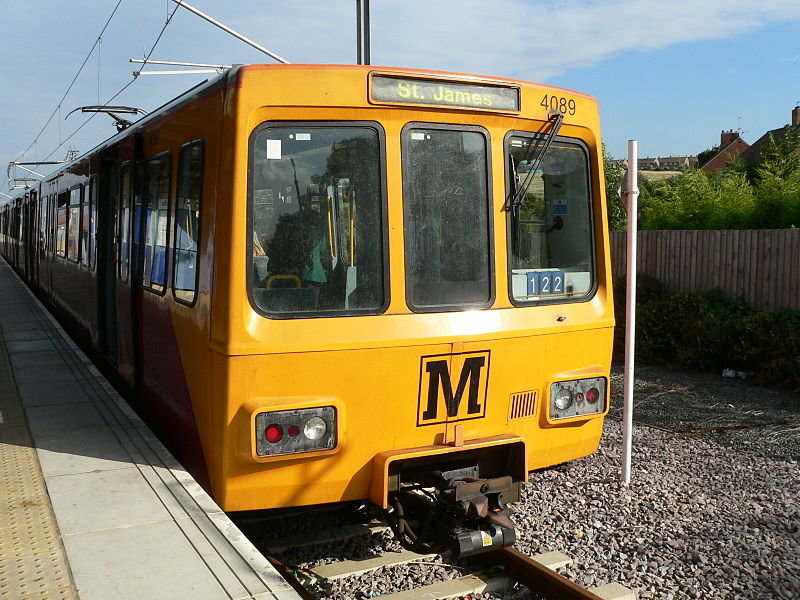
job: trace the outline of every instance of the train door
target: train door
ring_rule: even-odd
[[[21,269],[21,262],[22,252],[21,252],[23,233],[22,220],[23,222],[22,215],[24,208],[23,199],[19,198],[15,203],[14,210],[14,247],[13,256],[15,269]]]
[[[39,231],[38,236],[37,263],[37,275],[38,289],[47,296],[51,288],[50,273],[50,254],[52,247],[52,230],[53,226],[52,207],[52,200],[51,193],[54,187],[53,182],[42,182],[40,189],[38,215],[38,223]]]
[[[47,273],[46,260],[47,260],[48,228],[48,195],[41,192],[44,188],[44,183],[40,188],[37,211],[38,219],[37,224],[38,230],[37,234],[38,240],[36,252],[36,281],[38,290],[44,290],[45,286],[42,280]]]
[[[26,280],[29,280],[29,267],[30,229],[31,222],[30,215],[30,193],[27,193],[23,198],[21,206],[21,233],[20,240],[21,248],[20,267]]]
[[[46,273],[44,277],[40,277],[40,281],[44,281],[47,287],[48,294],[51,294],[53,289],[53,268],[54,256],[56,249],[56,241],[57,222],[56,215],[57,193],[57,181],[50,183],[50,192],[47,199],[47,208],[48,222],[46,252]]]
[[[165,343],[169,344],[171,327],[168,304],[161,299],[166,295],[167,263],[168,212],[171,182],[171,153],[165,152],[137,163],[134,190],[133,229],[133,263],[131,285],[133,293],[134,363],[136,387],[140,392],[153,389],[152,381],[160,381],[161,371],[166,365],[169,357]],[[140,397],[148,396],[140,393]]]
[[[99,183],[100,189],[98,196],[96,237],[97,267],[97,300],[100,350],[110,363],[117,364],[117,346],[118,322],[116,309],[119,217],[119,206],[122,186],[119,163],[113,158],[104,157]]]
[[[32,190],[30,194],[29,211],[29,226],[30,236],[28,248],[29,276],[33,289],[38,289],[38,277],[39,273],[38,264],[38,250],[40,234],[39,218],[39,207],[38,194],[36,190]]]
[[[115,303],[114,307],[116,334],[117,369],[126,383],[132,387],[136,386],[136,325],[137,319],[135,307],[136,282],[135,267],[136,253],[132,241],[136,231],[133,217],[134,213],[133,206],[135,192],[134,179],[134,158],[137,152],[137,137],[124,140],[119,149],[121,164],[118,177],[117,199],[109,206],[112,212],[113,246],[116,259],[115,268],[116,283],[114,285]]]

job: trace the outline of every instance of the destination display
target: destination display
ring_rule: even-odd
[[[438,80],[397,77],[375,74],[371,80],[371,97],[374,102],[420,104],[481,109],[484,110],[509,111],[520,111],[520,88],[508,86],[495,86]]]

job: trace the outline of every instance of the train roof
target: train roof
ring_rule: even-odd
[[[466,81],[476,81],[523,86],[533,86],[567,93],[596,102],[593,96],[572,90],[510,78],[433,70],[371,65],[298,64],[251,64],[249,65],[237,65],[216,77],[203,81],[163,104],[125,129],[104,140],[88,151],[57,169],[56,173],[63,172],[71,166],[82,161],[87,156],[115,144],[144,126],[160,118],[166,113],[194,100],[215,88],[230,81],[236,81],[240,72],[271,70],[326,70],[378,72],[386,74],[392,73],[436,77]],[[25,195],[32,188],[26,188],[7,198],[0,200],[1,207]],[[49,181],[55,174],[44,177],[41,181]]]
[[[596,102],[595,96],[573,90],[530,81],[511,78],[468,73],[443,71],[423,69],[372,65],[305,64],[252,64],[250,65],[238,65],[231,71],[278,70],[321,69],[347,71],[356,70],[368,72],[395,73],[409,75],[418,75],[430,77],[440,77],[465,81],[486,82],[498,84],[508,84],[520,86],[534,86],[539,88],[562,92]]]

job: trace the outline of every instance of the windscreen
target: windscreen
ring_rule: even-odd
[[[509,260],[512,300],[518,303],[557,301],[588,296],[594,286],[593,241],[587,155],[582,145],[556,139],[542,156],[542,138],[532,135],[511,135],[507,140],[508,175],[510,183],[509,202]]]
[[[491,258],[490,254],[487,139],[484,132],[475,128],[467,130],[426,126],[406,127],[403,133],[404,200],[407,303],[414,310],[455,310],[466,307],[487,306],[492,300]]]
[[[278,316],[312,316],[330,314],[376,312],[384,305],[384,260],[383,203],[380,135],[376,128],[365,126],[326,126],[297,124],[263,127],[254,134],[251,147],[250,200],[252,229],[249,248],[251,297],[259,310]]]

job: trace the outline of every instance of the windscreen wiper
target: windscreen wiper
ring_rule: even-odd
[[[509,199],[507,203],[506,210],[508,210],[508,204],[516,197],[519,184],[519,176],[516,168],[516,164],[513,156],[509,151],[509,168],[511,173],[510,188]]]
[[[512,210],[517,208],[521,205],[534,178],[553,140],[559,131],[564,119],[564,115],[559,112],[550,117],[547,121],[553,123],[549,132],[540,147],[540,151],[536,156],[522,183],[517,185],[517,175],[515,167],[512,170],[512,175],[515,181],[504,210]]]

